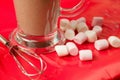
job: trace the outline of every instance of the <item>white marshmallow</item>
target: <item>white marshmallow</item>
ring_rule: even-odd
[[[70,29],[67,29],[64,34],[65,38],[69,40],[73,40],[73,39],[75,35],[75,34],[74,30]]]
[[[93,17],[92,24],[90,25],[95,26],[97,25],[102,26],[103,23],[103,19],[105,18],[101,17]]]
[[[116,36],[110,36],[108,39],[108,41],[112,47],[119,48],[120,46],[120,39]]]
[[[67,42],[66,44],[68,51],[70,55],[74,56],[78,55],[78,49],[76,45],[72,42]]]
[[[66,45],[56,45],[55,47],[55,51],[56,51],[58,56],[67,56],[69,54],[67,49]]]
[[[84,33],[86,34],[88,38],[88,42],[95,42],[97,39],[97,35],[95,31],[89,30]]]
[[[75,30],[77,26],[77,21],[76,20],[72,20],[71,19],[70,24],[71,29]]]
[[[87,37],[85,33],[81,32],[79,32],[73,39],[74,42],[78,44],[83,44],[87,39]]]
[[[62,26],[60,26],[60,29],[63,31],[67,30],[66,29],[65,25],[64,27]]]
[[[109,44],[107,40],[105,39],[98,39],[100,40],[96,40],[94,44],[94,47],[98,50],[103,50],[108,48],[109,46]]]
[[[89,29],[86,23],[85,22],[81,22],[79,23],[78,23],[77,27],[77,31],[80,32],[84,32],[88,30],[89,30]]]
[[[60,19],[60,28],[63,32],[64,31],[68,28],[67,27],[71,26],[70,25],[70,21],[68,19],[64,18],[62,19]]]
[[[75,21],[77,21],[77,23],[81,23],[82,22],[86,23],[86,18],[85,17],[81,17]]]
[[[64,18],[62,19],[60,19],[60,26],[64,27],[70,23],[70,21],[68,19]]]
[[[92,60],[93,58],[92,51],[90,50],[80,50],[79,53],[79,57],[81,61],[83,61]]]
[[[102,31],[103,30],[101,26],[95,25],[97,26],[94,26],[92,30],[96,32],[97,35],[100,35]]]

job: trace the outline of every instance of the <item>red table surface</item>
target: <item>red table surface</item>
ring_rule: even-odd
[[[84,49],[91,49],[93,52],[93,60],[91,61],[86,61],[84,62],[80,61],[79,57],[78,56],[72,57],[74,56],[58,57],[56,53],[57,52],[54,52],[46,54],[41,54],[42,58],[47,62],[48,66],[46,70],[40,77],[40,78],[36,80],[120,80],[120,76],[119,78],[120,72],[120,48],[112,48],[111,45],[108,49],[100,51],[97,51],[94,47],[93,43],[89,43],[87,42],[82,45],[77,45],[79,49],[79,50]],[[103,33],[101,34],[100,38],[108,38],[108,36],[113,35],[120,37],[120,15],[119,17],[120,11],[120,1],[118,0],[87,0],[84,11],[80,14],[73,18],[69,18],[70,20],[72,19],[76,19],[82,16],[86,18],[87,19],[87,23],[89,26],[91,22],[93,17],[96,16],[100,16],[104,17]],[[1,43],[0,44],[0,80],[30,80],[26,76],[22,74],[11,55],[9,53],[7,48]],[[12,0],[0,0],[0,34],[1,34],[7,38],[17,25]],[[65,7],[69,7],[71,5],[77,4],[72,1],[74,0],[65,0],[67,1],[62,0],[61,5]],[[76,0],[77,2],[80,0]],[[69,3],[68,5],[68,1],[70,1]]]

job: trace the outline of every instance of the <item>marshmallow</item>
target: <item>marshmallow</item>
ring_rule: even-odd
[[[66,44],[68,51],[70,55],[74,56],[78,55],[78,49],[76,45],[72,42],[67,42]]]
[[[60,29],[63,31],[65,31],[68,26],[70,25],[70,21],[68,19],[64,18],[62,19],[60,19]]]
[[[55,51],[56,51],[58,56],[65,56],[69,54],[66,46],[64,45],[56,45],[55,47]]]
[[[80,32],[84,32],[88,30],[89,29],[86,23],[85,22],[81,22],[77,24],[77,31]]]
[[[84,17],[80,17],[80,18],[76,20],[78,24],[79,23],[84,22],[85,23],[86,22],[86,18]]]
[[[75,34],[74,30],[70,29],[67,29],[64,34],[65,38],[69,40],[72,40],[74,38]]]
[[[103,50],[108,48],[109,46],[109,44],[107,40],[105,39],[98,39],[100,40],[96,40],[94,44],[94,47],[98,50]]]
[[[93,58],[92,51],[90,50],[80,50],[79,53],[79,57],[81,61],[83,61],[92,60]]]
[[[95,42],[97,39],[97,35],[95,31],[89,30],[84,33],[86,34],[88,38],[88,42]]]
[[[78,44],[83,44],[87,39],[87,37],[85,33],[81,32],[79,32],[73,39],[74,42]]]
[[[103,19],[105,18],[101,17],[93,17],[92,24],[90,25],[95,26],[97,25],[102,26],[103,23]]]
[[[60,19],[60,26],[64,27],[70,23],[70,21],[68,19],[64,18],[62,19]]]
[[[60,26],[60,29],[63,31],[67,30],[66,29],[66,27]]]
[[[70,22],[70,26],[74,31],[76,29],[77,25],[77,21],[75,20],[71,20]]]
[[[98,34],[99,36],[102,31],[103,30],[101,26],[95,25],[97,26],[94,26],[92,30],[96,32],[97,36]]]
[[[112,47],[119,48],[120,46],[120,39],[116,36],[110,36],[108,39],[108,41]]]

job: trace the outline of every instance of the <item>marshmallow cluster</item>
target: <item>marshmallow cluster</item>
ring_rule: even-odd
[[[108,39],[100,39],[97,37],[101,34],[102,34],[103,29],[102,26],[104,18],[102,17],[93,17],[92,24],[91,22],[92,29],[89,29],[89,27],[86,22],[86,18],[82,17],[76,20],[71,20],[71,21],[67,19],[61,19],[60,22],[60,26],[61,30],[65,31],[64,32],[64,35],[67,40],[71,40],[71,42],[68,42],[64,45],[59,45],[55,46],[55,49],[59,57],[60,56],[64,56],[68,55],[75,56],[79,54],[79,59],[82,61],[91,60],[93,59],[93,55],[92,50],[87,49],[79,50],[77,46],[76,45],[76,44],[80,45],[85,43],[86,41],[94,44],[95,49],[98,50],[104,50],[109,48],[109,46],[116,48],[120,48],[120,39],[116,36],[109,36]]]
[[[98,38],[97,37],[101,34],[102,30],[103,17],[93,17],[92,24],[93,27],[91,31],[89,28],[89,27],[86,22],[86,18],[84,17],[82,17],[76,20],[71,20],[71,21],[65,18],[61,19],[60,22],[60,27],[63,32],[64,30],[64,35],[67,40],[72,40],[76,43],[78,44],[82,44],[87,41],[89,42],[93,42],[92,43],[96,41]]]

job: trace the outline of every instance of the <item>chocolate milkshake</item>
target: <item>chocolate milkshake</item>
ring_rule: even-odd
[[[51,33],[57,29],[57,21],[59,14],[59,0],[13,0],[14,2],[14,4],[16,15],[17,20],[18,28],[23,31],[24,34],[28,35],[43,36]]]

